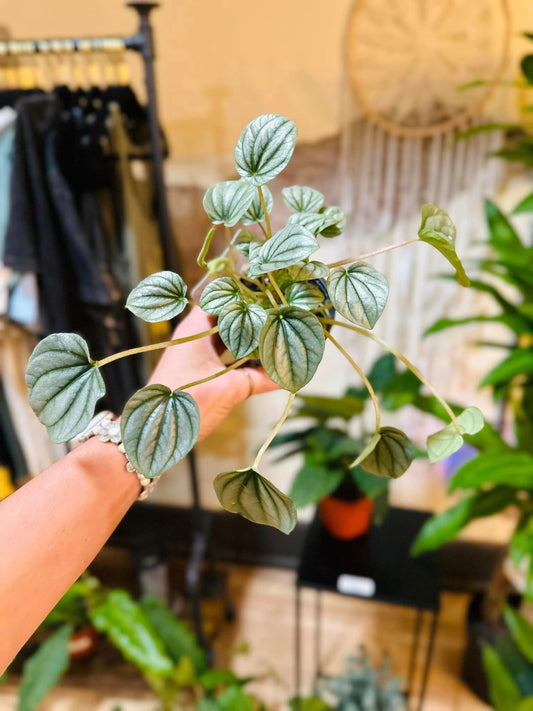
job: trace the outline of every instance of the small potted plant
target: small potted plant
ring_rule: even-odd
[[[110,362],[139,352],[175,346],[199,338],[220,337],[233,359],[226,367],[196,383],[188,383],[173,391],[161,384],[152,384],[137,391],[126,404],[120,422],[123,446],[132,467],[147,478],[155,478],[182,459],[195,444],[199,431],[199,409],[188,389],[257,359],[274,382],[289,393],[286,405],[278,423],[249,468],[219,474],[213,483],[222,507],[258,523],[271,525],[288,534],[296,525],[296,510],[290,498],[276,488],[259,470],[263,454],[287,417],[298,391],[311,381],[323,357],[326,341],[339,350],[369,387],[363,371],[330,331],[332,326],[356,332],[361,337],[375,341],[401,359],[435,393],[414,365],[371,331],[384,310],[389,292],[386,277],[368,263],[376,254],[412,243],[426,243],[437,249],[455,268],[457,281],[464,286],[470,284],[455,250],[455,228],[449,216],[435,205],[423,205],[421,225],[416,238],[360,257],[348,256],[328,265],[314,258],[320,239],[330,239],[342,233],[347,221],[339,207],[325,205],[324,195],[310,187],[292,186],[281,191],[289,215],[285,227],[273,234],[270,218],[274,198],[266,185],[284,169],[293,154],[297,133],[296,125],[283,115],[267,114],[254,119],[244,130],[235,147],[235,165],[241,179],[218,183],[206,192],[203,205],[213,225],[205,239],[197,262],[211,276],[200,296],[199,307],[217,319],[216,325],[202,333],[117,353],[101,360],[94,359],[84,338],[74,333],[52,334],[38,344],[29,361],[26,376],[31,406],[56,443],[73,439],[88,426],[105,388],[100,369]],[[150,322],[166,321],[179,315],[192,301],[182,278],[169,270],[146,277],[130,294],[126,305],[137,317]],[[353,466],[363,463],[366,470],[384,477],[399,477],[410,464],[408,436],[396,429],[381,426],[379,406],[370,385],[370,393],[375,409],[375,429]],[[427,440],[433,460],[443,458],[461,446],[464,434],[483,427],[482,413],[471,407],[457,417],[441,398],[451,423]],[[219,228],[226,234],[227,254],[207,260],[213,236]],[[345,320],[331,318],[332,305]],[[318,279],[326,280],[327,290],[316,285]]]

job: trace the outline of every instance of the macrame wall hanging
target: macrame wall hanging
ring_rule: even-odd
[[[486,233],[482,215],[483,197],[494,196],[503,174],[503,162],[488,156],[499,147],[502,137],[495,133],[481,133],[467,140],[457,140],[457,133],[484,121],[485,105],[493,90],[486,85],[461,91],[459,86],[477,80],[494,81],[501,77],[509,55],[510,19],[506,0],[357,0],[350,13],[346,35],[346,64],[342,124],[340,168],[341,205],[349,217],[343,253],[356,255],[416,236],[421,204],[432,201],[449,212],[457,225],[457,244],[461,255],[472,255],[472,244],[483,239]],[[460,396],[467,386],[471,392],[479,380],[479,370],[466,364],[465,333],[456,331],[422,340],[423,332],[435,319],[452,311],[456,316],[479,307],[478,297],[450,282],[429,277],[447,271],[441,256],[419,244],[375,258],[372,263],[387,274],[390,284],[391,302],[377,328],[378,333],[421,363],[427,374],[451,396]],[[371,345],[359,343],[360,360],[367,369],[377,353]]]

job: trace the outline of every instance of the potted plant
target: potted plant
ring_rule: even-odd
[[[194,636],[183,622],[177,619],[168,607],[160,600],[146,595],[137,603],[126,590],[118,589],[107,590],[92,576],[85,574],[65,595],[45,621],[40,631],[45,631],[47,635],[32,654],[25,659],[19,690],[19,711],[33,711],[68,670],[72,660],[72,644],[77,630],[90,628],[95,630],[117,649],[123,658],[137,669],[158,698],[160,711],[170,711],[175,708],[203,711],[222,711],[236,707],[244,711],[259,711],[265,707],[243,689],[249,679],[241,679],[230,671],[208,669],[205,651],[198,646]]]
[[[281,115],[269,114],[258,117],[245,128],[235,147],[235,164],[241,179],[218,183],[206,192],[203,205],[213,225],[206,237],[197,261],[212,278],[202,291],[198,306],[217,319],[216,326],[186,338],[136,348],[95,361],[82,337],[72,333],[52,334],[39,343],[31,356],[26,373],[30,403],[54,441],[69,441],[87,427],[106,388],[99,370],[112,361],[139,352],[180,345],[183,341],[218,336],[233,357],[231,364],[201,381],[212,379],[257,358],[271,379],[289,393],[286,408],[250,468],[222,473],[215,478],[215,488],[222,507],[256,522],[271,525],[289,534],[297,522],[294,503],[258,471],[262,456],[288,415],[298,391],[312,379],[322,359],[327,340],[339,350],[369,386],[358,364],[329,330],[335,325],[371,339],[395,354],[435,392],[412,363],[372,332],[388,300],[387,278],[367,263],[376,254],[414,242],[431,244],[454,266],[459,284],[470,284],[455,250],[455,229],[449,216],[435,205],[423,205],[421,225],[416,238],[360,257],[346,257],[329,264],[311,258],[319,247],[319,238],[332,239],[343,231],[346,220],[340,208],[326,205],[322,194],[310,187],[292,186],[283,190],[283,199],[290,213],[285,226],[273,235],[270,219],[274,199],[266,184],[282,171],[292,156],[298,132],[294,123]],[[186,384],[174,391],[155,383],[137,391],[126,404],[120,422],[123,445],[131,466],[147,478],[154,478],[183,458],[195,443],[199,430],[199,407],[187,390],[198,382]],[[126,306],[138,317],[151,323],[175,318],[191,303],[180,275],[166,271],[146,277],[130,294]],[[376,417],[375,430],[355,463],[374,474],[387,477],[401,475],[410,464],[410,442],[404,432],[381,426],[378,401],[370,390]],[[434,461],[461,447],[463,434],[479,430],[484,425],[480,411],[471,407],[457,417],[443,401],[451,423],[427,441]],[[206,260],[215,230],[223,229],[228,250],[224,256]],[[331,318],[331,305],[346,321]],[[317,287],[315,280],[326,279],[327,290]],[[239,223],[247,229],[235,229]]]

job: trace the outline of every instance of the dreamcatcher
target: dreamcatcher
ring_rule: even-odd
[[[382,243],[400,242],[417,234],[421,204],[433,201],[452,215],[458,231],[458,248],[461,255],[472,254],[471,244],[485,237],[481,198],[494,195],[503,172],[502,162],[487,157],[501,145],[500,134],[481,132],[467,140],[457,140],[458,132],[482,122],[485,104],[491,93],[490,83],[501,77],[507,58],[510,33],[509,11],[505,0],[357,0],[349,17],[346,38],[346,68],[340,165],[342,206],[349,218],[343,251],[354,255],[378,249]],[[446,350],[440,337],[422,340],[423,329],[452,308],[455,316],[479,307],[478,297],[443,280],[427,278],[447,270],[437,254],[418,245],[381,256],[372,262],[389,277],[392,303],[377,330],[384,337],[420,362],[435,383],[446,382],[445,393],[460,396],[467,380],[470,391],[480,378],[465,366],[465,347],[455,348],[455,343],[463,344],[465,335],[451,331],[445,335]],[[370,346],[359,358],[367,369],[377,353]],[[481,80],[488,83],[462,90],[458,87]]]

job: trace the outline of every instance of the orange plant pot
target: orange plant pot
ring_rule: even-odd
[[[319,510],[322,524],[326,531],[332,536],[341,540],[350,540],[365,534],[370,527],[372,519],[373,509],[373,501],[367,497],[352,501],[343,500],[332,497],[328,497],[319,502]]]

